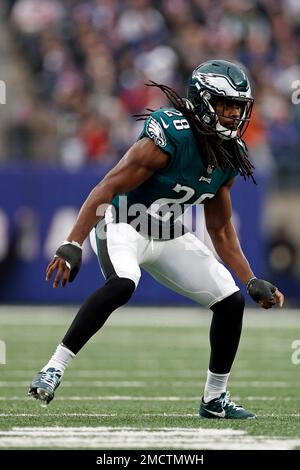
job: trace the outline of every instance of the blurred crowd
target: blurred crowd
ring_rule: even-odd
[[[241,62],[249,70],[255,98],[254,114],[246,140],[259,171],[300,174],[300,135],[298,131],[300,120],[300,106],[292,103],[292,96],[300,98],[300,0],[35,0],[5,0],[7,20],[22,56],[30,71],[30,96],[13,118],[9,133],[9,156],[16,159],[27,158],[33,160],[57,162],[74,168],[93,162],[113,162],[121,156],[137,137],[140,126],[132,115],[144,112],[145,108],[154,109],[167,104],[164,95],[157,89],[144,86],[151,80],[169,85],[182,95],[186,94],[185,83],[190,73],[198,64],[210,58],[221,58]]]

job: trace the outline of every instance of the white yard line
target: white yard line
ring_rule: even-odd
[[[68,396],[64,397],[58,396],[55,397],[55,401],[119,401],[180,401],[192,401],[199,400],[199,397],[195,397],[163,396],[146,397],[144,396]],[[29,397],[25,396],[9,396],[11,397],[0,396],[0,401],[20,401],[24,400],[28,401]]]
[[[140,429],[127,427],[37,427],[15,427],[8,431],[0,432],[0,447],[5,448],[38,448],[42,447],[61,448],[86,448],[109,449],[119,448],[126,449],[195,449],[199,450],[212,449],[234,450],[241,449],[247,449],[288,450],[300,445],[300,439],[271,438],[264,436],[248,436],[245,431],[229,429],[173,428]]]
[[[76,381],[78,380],[70,381],[63,381],[63,386],[66,387],[84,388],[89,387],[103,388],[107,387],[128,388],[158,387],[162,385],[162,381],[155,381],[151,380],[147,381],[113,381],[109,380],[95,381]],[[292,381],[231,381],[229,386],[240,388],[249,388],[247,387],[256,388],[272,387],[281,388],[299,388],[299,383]],[[168,386],[173,387],[196,387],[200,386],[200,381],[174,381],[168,380]],[[30,385],[28,381],[12,381],[9,380],[5,381],[0,381],[0,388],[8,388],[22,387]]]
[[[120,417],[124,415],[128,416],[128,414],[132,417],[161,417],[165,418],[172,417],[170,418],[179,417],[188,418],[199,419],[199,413],[128,413],[128,412],[124,413],[120,412],[121,413],[69,413],[65,412],[59,413],[54,413],[50,410],[48,416],[47,414],[47,418],[56,417],[54,418],[60,417],[64,418],[69,417],[90,417],[94,418],[103,417]],[[0,417],[13,417],[11,418],[20,417],[39,417],[42,415],[39,413],[16,413],[13,412],[9,413],[0,413]],[[300,413],[289,413],[287,414],[281,414],[280,413],[280,418],[294,417],[299,418],[300,417]],[[271,414],[260,414],[259,418],[275,417],[279,417],[276,413]]]
[[[143,396],[110,395],[106,395],[98,396],[93,395],[89,396],[56,396],[54,401],[154,401],[200,401],[200,396]],[[297,402],[300,400],[300,396],[256,396],[254,395],[241,397],[233,395],[233,399],[236,401],[276,401],[280,402],[285,401],[293,401]],[[0,396],[0,401],[28,401],[29,397],[24,394],[24,396]]]

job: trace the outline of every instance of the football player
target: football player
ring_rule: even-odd
[[[263,308],[268,309],[278,304],[282,307],[285,297],[273,284],[256,277],[243,253],[231,219],[230,190],[237,175],[253,179],[253,167],[248,159],[242,137],[249,123],[253,102],[248,77],[239,65],[223,60],[210,60],[198,66],[189,79],[187,99],[179,96],[169,87],[152,82],[150,86],[158,86],[168,97],[174,106],[157,110],[144,116],[145,122],[141,135],[120,161],[92,191],[81,208],[76,222],[67,239],[61,245],[47,268],[46,277],[48,282],[54,274],[53,287],[65,286],[74,279],[80,269],[83,243],[94,227],[99,261],[106,282],[84,302],[69,329],[49,361],[33,379],[28,394],[46,403],[52,400],[66,367],[83,346],[103,325],[111,313],[130,299],[139,282],[142,267],[162,284],[212,310],[213,314],[210,331],[211,352],[206,382],[199,412],[200,416],[208,418],[251,419],[257,415],[235,404],[230,398],[227,389],[228,378],[238,347],[242,326],[244,298],[225,265],[229,267],[246,286],[249,294]],[[206,226],[215,249],[223,263],[219,262],[206,245],[184,227],[179,217],[190,204],[204,204]]]

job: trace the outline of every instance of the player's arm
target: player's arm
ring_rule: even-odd
[[[100,183],[93,189],[81,208],[76,222],[67,239],[72,240],[82,244],[94,226],[103,216],[107,206],[117,194],[125,193],[134,189],[151,177],[155,171],[167,165],[168,161],[168,156],[164,153],[148,138],[143,138],[134,144],[127,152],[114,168],[110,170]]]
[[[76,222],[67,238],[66,242],[58,249],[55,256],[47,268],[46,273],[46,280],[50,279],[54,271],[58,269],[54,280],[53,287],[59,287],[60,280],[64,287],[68,281],[72,281],[79,270],[81,262],[81,245],[92,229],[104,215],[105,210],[112,200],[117,194],[124,193],[134,189],[151,177],[155,171],[166,166],[168,162],[168,155],[160,150],[150,138],[142,138],[132,146],[118,163],[91,192],[80,209]]]
[[[207,201],[204,206],[206,224],[209,235],[218,254],[222,260],[238,277],[247,287],[248,291],[252,298],[261,304],[262,308],[271,308],[277,301],[281,307],[284,301],[284,297],[282,293],[268,282],[256,278],[241,248],[239,240],[234,227],[231,221],[232,211],[230,191],[234,181],[232,180],[220,188],[215,197]]]

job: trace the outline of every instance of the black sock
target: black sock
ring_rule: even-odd
[[[115,278],[106,282],[106,284],[93,293],[83,304],[77,314],[62,341],[63,344],[75,354],[81,349],[84,345],[103,325],[109,316],[114,310],[128,302],[135,289],[135,285],[132,280],[125,278]]]
[[[239,291],[212,306],[213,315],[211,324],[210,333],[211,356],[210,357],[209,370],[215,373],[224,374],[229,373],[235,357],[238,348],[242,327],[242,322],[245,302],[244,297],[240,291]]]

